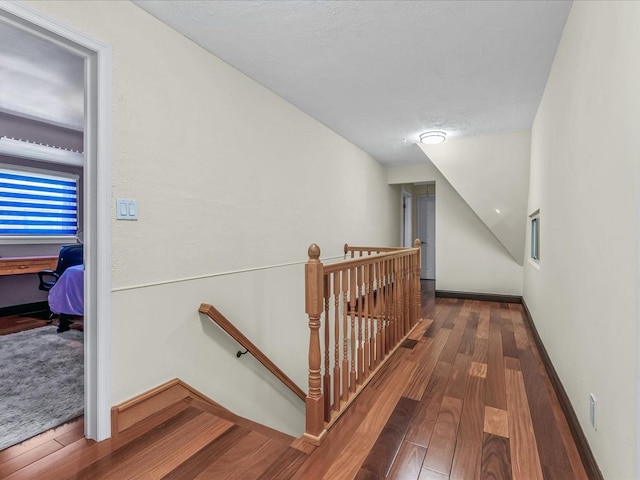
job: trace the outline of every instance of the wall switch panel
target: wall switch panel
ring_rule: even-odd
[[[116,218],[119,220],[137,220],[138,218],[137,200],[133,199],[117,198],[116,201]]]

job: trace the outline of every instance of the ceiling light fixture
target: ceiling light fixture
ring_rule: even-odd
[[[419,138],[421,143],[426,144],[436,144],[444,142],[446,139],[446,133],[442,131],[430,131],[420,134]]]
[[[52,146],[6,137],[0,137],[0,155],[5,155],[36,160],[47,162],[78,166],[83,166],[84,162],[84,157],[83,153]]]

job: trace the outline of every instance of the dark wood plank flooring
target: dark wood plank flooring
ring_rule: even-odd
[[[0,335],[6,335],[44,326],[47,325],[46,319],[48,318],[48,312],[35,312],[33,313],[14,315],[0,317]]]
[[[41,327],[48,325],[47,320],[49,316],[50,312],[46,311],[39,311],[30,313],[11,315],[0,317],[0,335],[6,335]],[[73,323],[71,323],[70,328],[79,330],[83,329],[82,317],[73,317]],[[59,317],[55,317],[52,322],[53,325],[58,326]]]
[[[0,477],[14,480],[38,478],[65,479],[289,479],[490,479],[557,480],[588,479],[566,422],[523,317],[521,305],[433,297],[433,283],[423,282],[423,320],[328,434],[326,440],[317,448],[281,434],[270,434],[267,428],[259,429],[192,399],[184,400],[147,419],[113,439],[97,443],[78,437],[81,419],[0,453]]]

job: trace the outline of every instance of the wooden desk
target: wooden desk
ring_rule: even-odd
[[[0,257],[0,275],[6,275],[27,274],[36,273],[42,270],[55,270],[57,264],[58,256],[32,256],[28,257]]]

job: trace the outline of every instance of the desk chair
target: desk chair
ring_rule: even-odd
[[[39,282],[39,289],[48,292],[56,283],[65,270],[74,265],[83,265],[83,244],[63,245],[59,251],[58,262],[55,270],[43,270],[38,272]],[[47,321],[48,324],[51,324],[53,319],[56,315],[55,313],[51,312]]]
[[[83,244],[74,244],[72,245],[66,245],[62,246],[59,253],[57,266],[55,270],[43,270],[38,272],[39,280],[39,289],[45,291],[49,291],[55,284],[65,270],[71,266],[83,264]],[[48,277],[47,281],[44,277]]]

